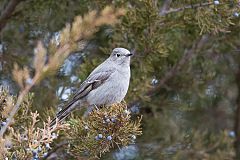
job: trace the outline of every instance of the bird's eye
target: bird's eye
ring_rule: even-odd
[[[116,54],[117,57],[120,57],[120,54]]]

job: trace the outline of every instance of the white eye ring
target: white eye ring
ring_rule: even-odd
[[[120,54],[116,54],[116,57],[120,57]]]

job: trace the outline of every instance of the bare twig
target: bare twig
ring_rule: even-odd
[[[14,11],[16,7],[22,0],[11,0],[1,14],[0,19],[0,31],[4,28],[9,18],[10,18]]]
[[[166,14],[174,13],[182,11],[186,9],[194,9],[200,7],[205,7],[209,6],[213,4],[213,2],[204,2],[206,3],[201,3],[189,5],[183,7],[177,8],[171,8],[168,10],[166,10],[162,12],[160,12],[160,15],[168,15]]]
[[[150,96],[151,96],[155,95],[164,84],[170,79],[175,76],[182,67],[185,64],[190,60],[196,51],[197,50],[201,49],[206,42],[208,41],[208,37],[207,35],[203,35],[196,43],[194,43],[191,49],[186,51],[182,58],[180,59],[178,63],[174,66],[167,72],[166,73],[160,81],[158,85],[149,91],[148,91],[147,95]]]

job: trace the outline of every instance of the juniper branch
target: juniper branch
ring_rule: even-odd
[[[2,127],[1,128],[0,133],[0,137],[3,137],[4,133],[6,132],[7,128],[10,124],[12,121],[14,116],[17,112],[19,109],[21,105],[24,100],[24,99],[29,92],[31,88],[35,85],[38,80],[39,80],[40,76],[39,74],[36,74],[33,79],[32,83],[26,86],[20,93],[17,99],[16,103],[13,108],[11,112],[10,113],[5,125]]]

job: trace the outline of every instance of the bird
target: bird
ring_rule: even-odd
[[[57,113],[56,118],[52,119],[51,126],[55,125],[58,122],[62,122],[71,112],[84,106],[90,107],[91,106],[109,106],[115,103],[119,103],[123,100],[127,93],[129,86],[131,73],[130,68],[130,59],[133,54],[128,50],[124,48],[115,48],[107,59],[93,70],[83,83],[80,86],[69,100],[63,105],[63,109]]]

